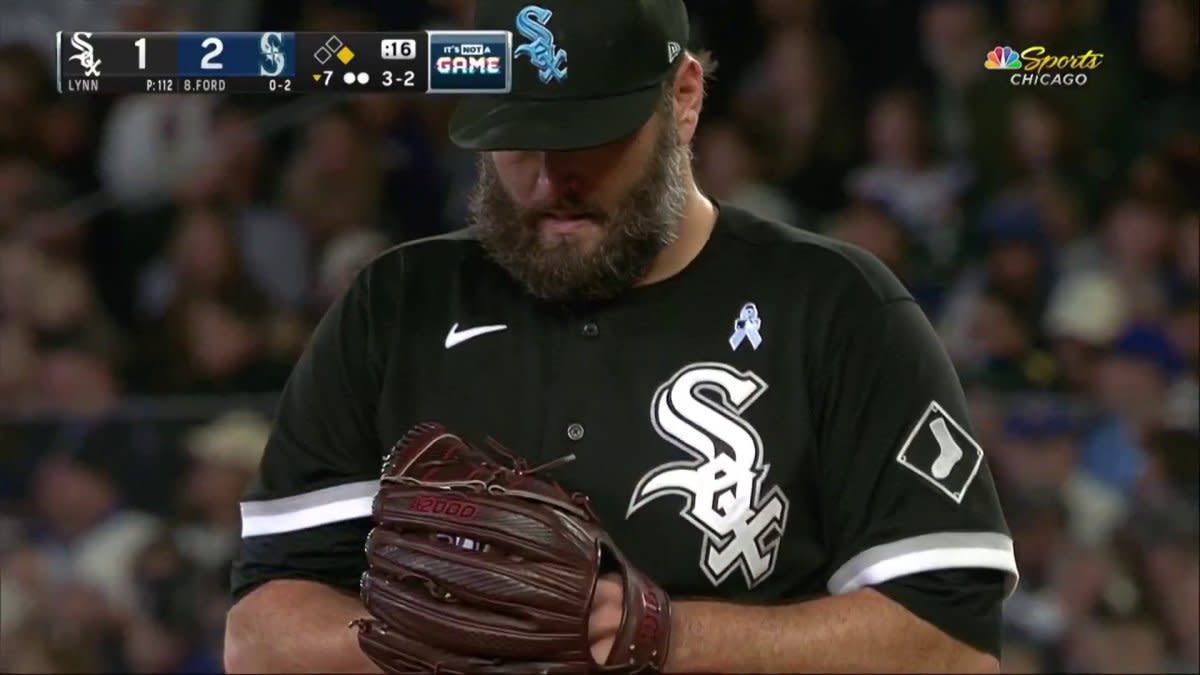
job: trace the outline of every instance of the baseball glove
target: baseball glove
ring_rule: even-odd
[[[440,425],[426,423],[412,428],[391,452],[384,465],[381,488],[373,504],[375,526],[365,544],[368,566],[361,582],[361,597],[371,618],[355,622],[362,651],[386,672],[503,673],[661,672],[669,644],[670,611],[668,595],[628,562],[599,521],[585,496],[568,493],[544,473],[568,458],[533,468],[491,440],[488,451],[474,447]],[[594,662],[587,632],[597,578],[606,572],[621,573],[625,605],[622,621],[607,663]]]

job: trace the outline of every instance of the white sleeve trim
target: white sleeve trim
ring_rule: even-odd
[[[857,554],[841,566],[829,579],[827,587],[832,594],[843,594],[912,574],[948,569],[978,568],[999,570],[1006,573],[1005,589],[1007,598],[1015,590],[1019,579],[1011,538],[1004,534],[983,532],[944,532],[916,536],[873,547]]]
[[[380,486],[377,479],[335,486],[293,496],[270,500],[246,502],[241,504],[242,538],[291,532],[343,521],[371,517],[374,498]]]

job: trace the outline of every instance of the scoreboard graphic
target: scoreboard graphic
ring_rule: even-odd
[[[248,32],[215,32],[141,33],[65,31],[57,33],[57,86],[61,94],[192,93],[246,93],[393,92],[467,94],[497,94],[511,91],[512,34],[506,31],[427,31],[395,33]]]

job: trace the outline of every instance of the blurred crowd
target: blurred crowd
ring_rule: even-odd
[[[695,47],[711,49],[719,63],[694,151],[698,181],[710,196],[858,244],[878,256],[904,280],[934,321],[965,382],[980,442],[995,473],[1014,538],[1023,582],[1006,607],[1005,668],[1010,671],[1196,672],[1200,665],[1200,387],[1200,69],[1197,0],[699,0],[691,3]],[[318,317],[361,267],[389,245],[462,227],[475,158],[445,140],[450,97],[58,96],[53,87],[54,30],[393,30],[471,26],[471,0],[345,2],[5,0],[0,10],[0,672],[218,672],[230,553],[238,535],[238,498],[262,451],[273,399]],[[998,44],[1105,56],[1084,87],[1021,87],[984,68],[985,54]]]

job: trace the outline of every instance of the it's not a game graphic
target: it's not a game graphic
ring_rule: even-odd
[[[508,93],[511,89],[511,34],[505,31],[477,32],[433,31],[429,33],[429,91],[433,93]]]

